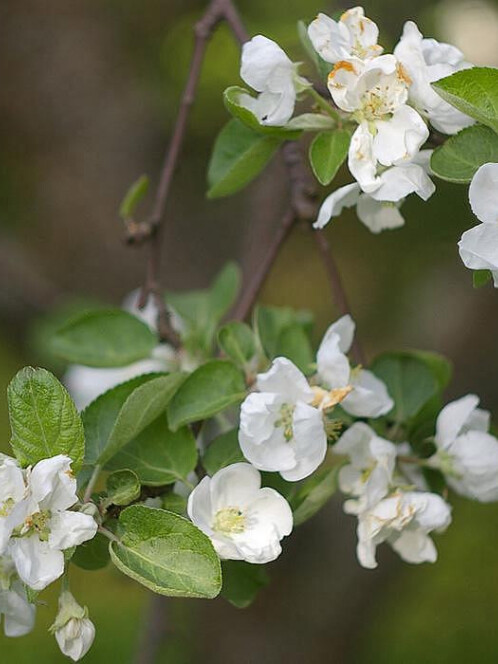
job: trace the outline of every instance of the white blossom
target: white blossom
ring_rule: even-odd
[[[435,441],[438,451],[429,463],[433,466],[441,469],[445,474],[447,483],[459,494],[484,502],[498,501],[498,440],[488,433],[490,418],[489,412],[478,408],[479,400],[476,395],[468,395],[460,399],[452,402],[443,408],[437,419]]]
[[[12,558],[18,574],[22,581],[35,590],[41,590],[62,575],[64,568],[64,556],[63,551],[93,538],[97,531],[97,525],[94,519],[89,515],[68,510],[78,501],[76,493],[76,481],[71,472],[71,459],[63,454],[38,462],[28,473],[29,494],[26,500],[26,515],[22,524],[14,531],[9,543],[9,554]]]
[[[381,55],[383,48],[377,44],[379,32],[377,25],[364,15],[363,7],[355,7],[343,13],[339,21],[335,21],[321,12],[317,17],[308,27],[308,34],[313,46],[322,59],[330,63],[349,58],[353,56],[364,59],[372,58]]]
[[[293,115],[297,93],[308,86],[308,82],[297,74],[295,65],[275,42],[261,35],[257,35],[243,45],[240,75],[245,82],[260,94],[256,98],[246,94],[240,95],[239,102],[253,113],[262,125],[275,126],[285,125]]]
[[[92,646],[95,636],[95,628],[88,616],[88,611],[86,607],[81,607],[76,601],[69,591],[65,590],[61,594],[59,600],[59,611],[55,621],[50,630],[54,635],[62,653],[74,661],[78,661],[84,657]]]
[[[292,512],[288,503],[278,492],[270,488],[261,488],[261,475],[251,464],[236,463],[222,469],[212,477],[204,477],[190,495],[188,502],[188,514],[193,523],[210,538],[216,551],[222,559],[244,560],[250,563],[263,564],[276,559],[281,553],[280,540],[291,533],[293,525]]]
[[[460,256],[465,266],[473,270],[491,270],[494,280],[494,285],[498,288],[498,163],[487,163],[480,167],[474,176],[469,188],[469,199],[473,212],[482,223],[464,232],[458,244]]]
[[[239,441],[243,454],[247,460],[260,470],[280,472],[283,478],[289,481],[298,481],[311,474],[322,462],[326,454],[327,442],[322,412],[312,405],[315,395],[301,371],[288,359],[281,357],[274,360],[269,371],[258,375],[256,382],[257,391],[248,395],[241,407]]]
[[[360,368],[352,369],[346,354],[350,349],[353,341],[355,324],[350,315],[345,315],[329,327],[324,336],[317,354],[317,362],[318,378],[322,386],[328,389],[340,389],[350,385],[353,389],[341,403],[342,408],[350,414],[356,417],[366,417],[375,418],[386,414],[393,408],[393,402],[388,393],[385,384],[371,372]]]
[[[410,101],[418,111],[428,118],[434,128],[446,134],[454,134],[464,128],[473,124],[474,120],[457,110],[441,98],[431,86],[433,82],[459,71],[470,67],[460,50],[451,45],[439,42],[433,39],[424,39],[415,22],[409,21],[405,23],[402,37],[394,51],[395,56],[402,64],[411,80],[409,91],[409,97]]]
[[[3,618],[3,624],[4,632],[7,637],[18,637],[26,635],[33,629],[35,621],[35,606],[28,601],[25,589],[15,573],[15,567],[10,557],[3,555],[0,559],[0,618]]]
[[[451,521],[451,513],[449,505],[437,494],[422,492],[406,492],[398,491],[379,502],[373,507],[361,513],[359,517],[357,532],[358,538],[357,553],[360,564],[367,568],[375,568],[377,564],[375,555],[377,546],[384,542],[388,542],[404,561],[412,563],[435,562],[437,558],[437,552],[429,533],[433,531],[440,532],[447,528]]]
[[[0,556],[4,553],[8,544],[9,540],[14,529],[22,522],[25,517],[27,509],[27,504],[25,500],[27,489],[25,483],[24,474],[17,461],[14,459],[5,455],[0,455]]]
[[[357,421],[345,432],[334,446],[334,453],[347,455],[350,462],[339,470],[339,488],[345,493],[349,494],[355,498],[345,502],[344,507],[345,512],[352,514],[359,514],[365,510],[371,508],[387,495],[391,484],[395,465],[396,453],[396,446],[391,442],[380,437],[366,424]]]

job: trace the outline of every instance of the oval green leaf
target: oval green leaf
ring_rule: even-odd
[[[446,181],[463,184],[469,183],[477,171],[483,164],[491,162],[498,162],[498,136],[491,128],[481,125],[474,125],[449,138],[445,143],[434,151],[431,158],[431,169],[435,175]]]
[[[316,136],[311,144],[309,152],[309,156],[312,169],[319,182],[323,185],[328,185],[334,178],[347,157],[351,136],[348,131],[338,129],[334,131],[322,132]]]

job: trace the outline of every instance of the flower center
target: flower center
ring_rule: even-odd
[[[50,510],[42,510],[44,511],[37,512],[27,517],[25,521],[25,528],[23,534],[29,534],[36,533],[39,537],[41,541],[47,541],[50,533],[49,527],[49,523],[51,516]]]
[[[246,523],[246,519],[241,510],[237,507],[227,507],[217,511],[214,518],[212,525],[213,530],[227,535],[234,534],[239,534],[245,531]]]
[[[8,499],[1,503],[0,506],[0,517],[7,517],[10,513],[15,504],[15,502],[13,498],[8,498]]]
[[[295,406],[290,404],[283,404],[280,408],[280,418],[275,421],[275,427],[278,428],[282,427],[285,439],[288,443],[293,437],[293,417]]]

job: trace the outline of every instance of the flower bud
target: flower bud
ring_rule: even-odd
[[[59,611],[55,621],[50,630],[54,634],[60,649],[62,653],[74,661],[78,661],[84,657],[92,645],[95,637],[95,627],[88,617],[88,611],[86,607],[81,607],[76,601],[69,591],[63,591],[60,596],[59,601]]]

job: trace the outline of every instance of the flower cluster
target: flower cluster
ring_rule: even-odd
[[[378,44],[379,31],[377,25],[365,16],[362,6],[345,11],[337,22],[322,12],[308,27],[308,36],[320,62],[329,69],[327,85],[340,124],[352,131],[347,164],[355,182],[338,189],[324,200],[314,227],[321,228],[346,207],[356,206],[358,216],[373,233],[402,226],[404,221],[399,209],[407,196],[414,193],[426,202],[434,193],[435,187],[429,176],[429,161],[432,150],[422,149],[430,134],[430,127],[446,134],[453,134],[475,122],[443,100],[430,85],[435,81],[470,66],[456,47],[423,37],[413,21],[405,23],[402,36],[392,54],[385,54],[383,47]],[[311,83],[297,74],[297,67],[276,43],[259,34],[243,46],[241,78],[260,94],[255,98],[246,93],[240,96],[239,103],[251,111],[263,126],[282,126],[290,121],[299,94],[311,91]]]
[[[324,460],[327,450],[327,438],[335,439],[337,426],[328,416],[339,403],[348,414],[358,417],[377,418],[392,410],[393,403],[383,382],[361,367],[351,368],[347,353],[352,345],[355,326],[350,316],[344,316],[329,327],[318,350],[315,374],[309,379],[287,358],[279,357],[274,360],[269,370],[257,376],[254,387],[241,406],[239,436],[240,448],[248,463],[233,464],[219,471],[211,478],[205,477],[189,496],[188,511],[191,520],[210,537],[220,557],[226,559],[245,560],[252,563],[265,563],[275,559],[281,553],[280,540],[292,531],[292,512],[285,498],[273,489],[261,487],[260,471],[277,472],[288,482],[297,482],[310,476]]]
[[[339,488],[350,497],[344,504],[344,511],[358,516],[358,538],[357,553],[359,561],[364,567],[373,568],[377,566],[375,553],[377,545],[387,541],[403,560],[411,563],[434,562],[438,555],[429,534],[445,530],[451,522],[451,509],[443,497],[429,491],[421,469],[425,467],[439,470],[444,474],[446,482],[456,493],[483,502],[498,501],[498,440],[487,432],[489,427],[489,413],[477,408],[479,400],[472,394],[447,405],[438,416],[434,441],[436,452],[428,459],[417,458],[407,443],[397,445],[378,436],[372,428],[363,422],[354,423],[341,437],[333,449],[336,454],[343,456],[346,461],[339,473]]]
[[[42,460],[32,467],[23,470],[15,459],[2,455],[0,462],[0,612],[4,617],[4,630],[7,636],[20,636],[29,632],[34,625],[35,606],[28,598],[26,587],[33,591],[40,591],[63,575],[65,566],[65,552],[93,538],[98,530],[94,517],[74,509],[78,503],[76,480],[71,471],[71,459],[63,454]]]

